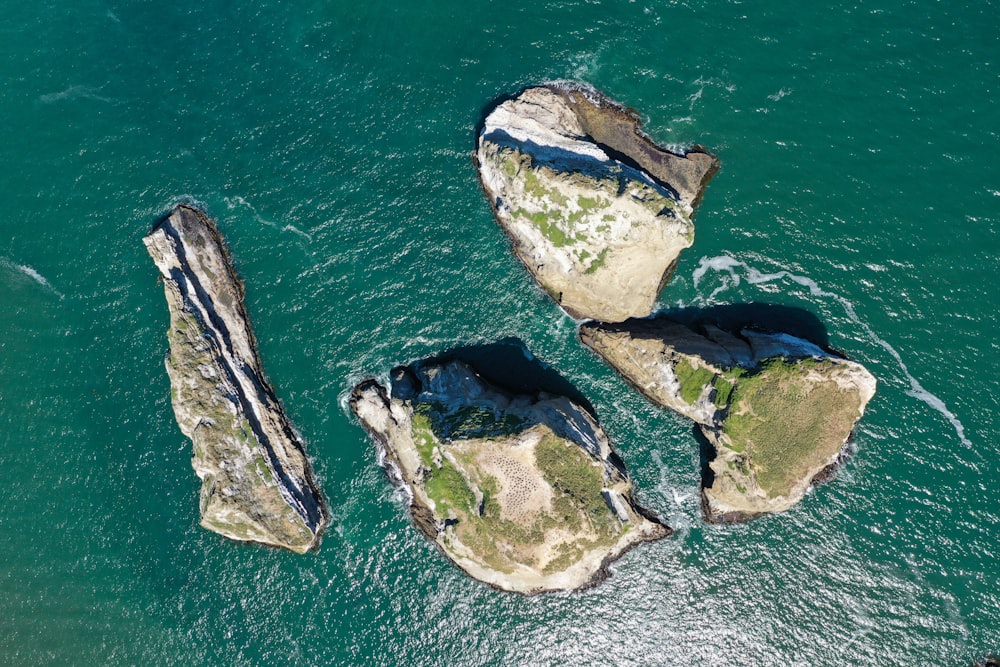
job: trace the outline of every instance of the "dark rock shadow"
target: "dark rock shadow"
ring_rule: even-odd
[[[716,457],[717,453],[715,447],[704,434],[698,425],[693,425],[692,432],[695,440],[699,446],[699,462],[701,482],[701,488],[710,488],[714,483],[715,473],[709,465]]]
[[[557,371],[534,356],[519,338],[507,337],[492,343],[456,347],[421,361],[417,364],[436,364],[454,360],[460,361],[471,367],[485,380],[511,393],[536,395],[542,392],[566,397],[584,409],[597,421],[595,410],[585,395]]]
[[[839,354],[840,352],[830,348],[828,332],[822,321],[813,313],[802,308],[777,304],[758,302],[736,304],[725,304],[701,308],[692,307],[662,311],[653,316],[663,316],[686,325],[697,332],[703,332],[705,325],[713,325],[725,331],[736,334],[744,328],[769,333],[786,333],[813,343],[825,350]]]
[[[683,354],[694,356],[723,367],[741,366],[746,369],[754,369],[761,360],[773,354],[775,346],[759,346],[743,331],[751,331],[767,334],[786,334],[805,341],[836,357],[848,358],[843,352],[830,347],[826,328],[817,316],[802,308],[766,303],[750,303],[712,306],[708,308],[683,308],[661,311],[647,318],[634,318],[621,323],[607,324],[590,322],[581,325],[579,334],[582,341],[588,345],[593,331],[599,329],[608,332],[624,332],[634,339],[651,341],[667,339],[671,347]]]
[[[637,162],[625,154],[598,143],[592,142],[610,156],[608,161],[603,161],[593,157],[552,146],[543,146],[531,141],[518,140],[503,130],[497,129],[485,136],[484,139],[499,146],[510,148],[530,157],[533,164],[543,165],[559,173],[580,173],[601,180],[619,180],[619,197],[624,191],[627,180],[643,182],[650,178],[661,189],[663,194],[675,201],[680,201],[680,194],[669,184],[644,173]]]
[[[485,127],[485,121],[493,111],[506,102],[516,99],[529,88],[535,86],[525,86],[512,93],[501,95],[493,99],[481,109],[480,115],[474,129],[474,140],[473,157],[478,147],[479,138],[482,134]]]

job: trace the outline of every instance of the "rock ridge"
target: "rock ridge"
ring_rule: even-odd
[[[233,268],[231,257],[213,221],[196,208],[181,203],[142,240],[162,275],[170,316],[168,335],[170,350],[166,360],[174,412],[182,432],[194,442],[193,466],[202,483],[200,504],[201,526],[232,539],[264,543],[302,553],[316,547],[328,517],[300,437],[289,422],[262,370],[255,339],[244,305],[244,287]]]

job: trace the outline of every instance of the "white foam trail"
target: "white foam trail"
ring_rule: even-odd
[[[778,92],[767,96],[768,100],[777,101],[789,95],[793,92],[789,89],[781,88]]]
[[[44,94],[40,96],[39,100],[43,103],[50,103],[63,100],[84,99],[92,99],[104,102],[111,102],[111,99],[97,94],[97,89],[87,86],[73,85],[60,92]]]
[[[282,226],[279,224],[264,218],[251,203],[241,196],[230,197],[225,197],[224,201],[229,209],[234,209],[239,205],[248,208],[252,213],[257,221],[267,226],[277,229],[282,232],[289,232],[311,243],[313,239],[311,235],[290,224]]]
[[[853,632],[847,642],[839,647],[839,653],[843,654],[849,647],[858,641],[861,640],[875,630],[874,624],[872,624],[867,615],[863,615],[859,620],[862,626]]]
[[[305,232],[290,224],[286,224],[281,231],[287,231],[297,235],[309,242],[312,242],[312,236],[306,232]]]
[[[741,276],[736,269],[742,269],[747,282],[754,285],[763,285],[779,280],[789,280],[808,289],[811,295],[837,301],[843,308],[850,319],[874,342],[886,350],[896,362],[910,386],[907,394],[923,402],[946,418],[954,428],[961,442],[967,447],[972,448],[972,443],[965,435],[964,426],[939,397],[924,389],[917,379],[909,371],[901,356],[894,347],[875,333],[870,326],[859,318],[852,303],[845,298],[822,289],[813,279],[783,270],[771,273],[765,273],[741,261],[729,256],[724,255],[715,257],[703,257],[692,275],[695,289],[708,271],[725,272],[729,275],[724,283],[710,294],[706,301],[710,302],[721,292],[740,284]]]
[[[65,298],[63,294],[56,290],[47,279],[30,266],[18,264],[4,258],[0,258],[0,265],[4,266],[10,269],[15,270],[27,276],[44,288],[56,296],[61,300]]]

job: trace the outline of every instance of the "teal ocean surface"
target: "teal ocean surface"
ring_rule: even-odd
[[[509,0],[503,3],[299,2],[46,0],[0,3],[0,470],[0,664],[223,665],[965,665],[1000,648],[1000,463],[996,433],[1000,428],[1000,162],[1000,7],[994,2],[787,3]],[[471,155],[476,125],[486,105],[529,84],[556,79],[586,81],[640,112],[650,135],[669,145],[705,144],[723,163],[696,216],[697,236],[660,299],[663,308],[746,302],[775,303],[806,309],[824,321],[831,343],[870,368],[880,387],[857,431],[854,455],[831,483],[816,488],[794,510],[738,526],[708,526],[699,518],[699,451],[689,423],[651,405],[575,340],[575,323],[540,292],[511,253],[479,187]],[[356,380],[457,345],[486,343],[515,336],[588,396],[634,478],[640,500],[677,529],[672,537],[636,548],[613,566],[611,579],[584,592],[525,597],[497,592],[466,577],[417,533],[344,400]],[[196,202],[218,220],[243,278],[266,372],[307,444],[334,519],[319,550],[304,556],[230,542],[200,528],[191,447],[174,422],[164,364],[168,313],[155,268],[140,240],[154,221],[179,201]]]

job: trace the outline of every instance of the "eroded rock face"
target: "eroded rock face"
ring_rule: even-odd
[[[727,522],[743,520],[760,514],[787,510],[799,501],[816,476],[837,462],[855,425],[875,391],[875,378],[861,365],[836,356],[799,337],[743,330],[734,334],[706,325],[701,333],[665,317],[612,325],[586,324],[581,327],[581,340],[606,360],[649,399],[696,421],[717,452],[702,492],[704,513],[708,521]]]
[[[670,529],[647,517],[631,498],[631,485],[604,432],[588,413],[564,397],[548,395],[513,395],[490,385],[463,362],[422,363],[393,370],[389,390],[372,379],[355,387],[349,405],[380,448],[389,476],[409,490],[413,520],[455,563],[473,577],[500,589],[525,593],[576,589],[606,576],[606,564],[637,543],[669,535]]]
[[[717,171],[717,159],[699,148],[680,156],[657,146],[639,131],[639,118],[595,91],[578,86],[553,84],[529,89],[497,106],[485,119],[476,154],[480,178],[498,222],[512,240],[515,252],[536,280],[572,317],[612,322],[649,315],[682,250],[693,244],[694,232],[691,215],[709,178]]]
[[[262,372],[255,341],[243,304],[244,290],[213,222],[199,210],[181,204],[143,239],[146,247],[161,272],[170,315],[168,335],[171,350],[165,364],[171,381],[172,406],[180,429],[194,444],[193,466],[202,483],[200,505],[202,526],[232,539],[265,543],[302,553],[316,546],[327,516],[300,439],[287,419]]]

